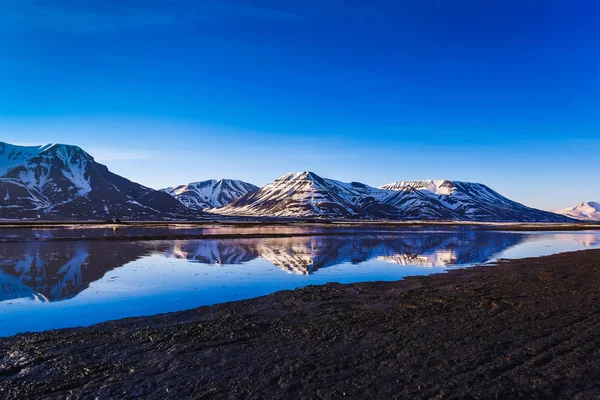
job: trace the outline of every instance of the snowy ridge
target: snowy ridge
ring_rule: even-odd
[[[430,180],[426,181],[412,181],[398,182],[382,186],[381,189],[394,191],[397,193],[386,199],[386,203],[397,207],[401,217],[408,219],[438,219],[474,221],[556,222],[567,220],[565,219],[558,219],[551,213],[531,208],[506,198],[483,184],[457,181],[441,180]]]
[[[6,143],[0,141],[0,176],[5,174],[10,170],[19,166],[25,165],[31,159],[37,156],[41,153],[47,150],[53,146],[51,144],[43,146],[19,146]]]
[[[401,191],[410,188],[421,191],[426,191],[434,194],[447,195],[451,195],[454,191],[455,187],[453,181],[441,180],[423,180],[419,181],[405,181],[397,182],[385,185],[379,188],[385,190]]]
[[[174,197],[187,207],[198,210],[202,210],[223,207],[247,193],[255,191],[259,189],[258,187],[249,183],[238,180],[224,179],[202,181],[178,186],[174,188],[167,188],[161,190]]]
[[[588,221],[600,221],[600,202],[584,202],[575,206],[555,211],[553,212],[555,213],[579,220]]]

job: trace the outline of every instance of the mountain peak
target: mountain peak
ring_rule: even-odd
[[[161,190],[172,196],[185,206],[191,209],[199,210],[210,209],[217,207],[222,207],[236,200],[244,194],[258,190],[258,187],[249,183],[238,180],[219,178],[195,182],[178,186],[174,188],[166,188]]]
[[[0,212],[3,218],[86,219],[102,220],[118,215],[122,218],[143,219],[151,219],[181,217],[189,213],[181,204],[162,192],[154,191],[110,172],[104,165],[95,162],[93,157],[77,146],[55,143],[38,146],[23,146],[0,143]]]
[[[80,146],[68,144],[60,143],[48,143],[48,144],[41,146],[39,146],[40,152],[41,153],[52,151],[61,150],[67,150],[75,152],[81,152],[85,153],[89,155],[88,153],[83,150]]]
[[[554,212],[561,215],[580,220],[593,221],[600,221],[600,202],[588,201],[590,202],[583,202],[575,206],[555,211]]]
[[[305,170],[307,171],[297,172],[290,172],[282,176],[278,179],[276,180],[286,181],[294,179],[309,179],[320,178],[318,175],[310,171]]]

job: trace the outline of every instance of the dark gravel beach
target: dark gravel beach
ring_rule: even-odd
[[[600,249],[527,259],[392,282],[327,285],[277,293],[260,298],[164,315],[105,323],[89,328],[69,329],[0,339],[0,399],[154,398],[253,398],[438,398],[567,398],[583,399],[600,398]]]

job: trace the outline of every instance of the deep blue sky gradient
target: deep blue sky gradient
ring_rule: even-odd
[[[325,177],[361,181],[375,186],[398,180],[441,178],[483,182],[511,198],[542,208],[559,208],[590,200],[600,201],[598,165],[600,150],[600,47],[599,6],[591,1],[385,1],[310,1],[72,0],[10,0],[0,3],[0,135],[0,140],[28,144],[63,142],[80,145],[116,172],[155,188],[216,177],[232,177],[262,185],[291,170],[311,170]]]

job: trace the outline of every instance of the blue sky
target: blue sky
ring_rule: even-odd
[[[216,177],[231,177],[262,185],[289,171],[311,170],[323,176],[345,181],[356,180],[376,186],[398,180],[439,178],[482,182],[514,199],[540,208],[560,208],[591,200],[599,201],[598,164],[600,149],[600,29],[597,25],[598,6],[592,1],[386,1],[169,0],[3,0],[0,4],[0,141],[28,144],[61,142],[80,145],[115,172],[156,188]]]

